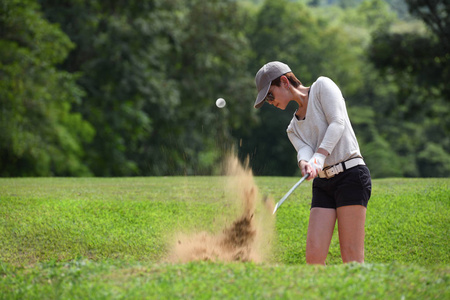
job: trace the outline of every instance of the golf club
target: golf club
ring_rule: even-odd
[[[277,210],[282,204],[290,195],[304,180],[308,178],[310,174],[308,173],[302,177],[292,188],[288,191],[278,203],[277,202],[274,210],[273,213],[274,215]]]

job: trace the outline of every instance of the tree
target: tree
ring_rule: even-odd
[[[446,53],[450,53],[450,5],[449,1],[441,0],[406,0],[409,8],[410,13],[418,17],[424,21],[428,26],[433,33],[438,37],[442,47],[442,50]]]
[[[183,173],[188,174],[209,174],[218,172],[218,167],[225,153],[231,150],[235,145],[234,139],[239,139],[238,131],[247,131],[246,127],[252,124],[255,113],[252,108],[252,104],[248,100],[253,91],[247,87],[254,85],[247,71],[247,63],[249,52],[249,45],[243,30],[245,23],[245,15],[235,1],[224,1],[216,0],[207,2],[198,0],[188,2],[183,10],[182,27],[183,33],[178,40],[179,50],[173,60],[176,64],[177,68],[172,69],[171,77],[180,83],[180,94],[184,96],[178,111],[178,122],[171,125],[171,129],[180,132],[178,138],[171,148],[183,154],[186,166]],[[226,98],[228,105],[223,109],[218,109],[215,105],[215,100],[220,97]]]
[[[311,10],[303,5],[286,1],[265,1],[258,13],[254,27],[248,33],[252,49],[256,52],[249,66],[253,76],[263,64],[273,60],[278,60],[287,63],[304,85],[309,86],[321,75],[328,76],[337,82],[346,97],[356,92],[363,84],[363,78],[360,73],[363,68],[362,62],[357,48],[351,46],[353,42],[351,37],[343,30],[336,26],[331,25],[322,18],[314,16]],[[251,162],[256,174],[289,176],[298,173],[299,169],[296,165],[296,154],[285,133],[288,124],[296,107],[290,104],[284,113],[266,104],[260,109],[259,114],[261,121],[259,125],[253,127],[250,134],[243,137],[243,146],[240,151],[241,158],[250,154]],[[255,91],[251,99],[255,98]]]
[[[238,126],[248,110],[238,109],[238,105],[232,105],[219,112],[213,103],[220,96],[230,101],[239,102],[240,87],[248,82],[244,80],[246,67],[243,59],[247,45],[240,26],[242,19],[235,1],[161,1],[157,0],[136,2],[110,1],[42,1],[48,19],[59,24],[77,46],[62,65],[66,71],[82,73],[78,82],[87,92],[76,109],[96,127],[98,133],[92,143],[87,143],[88,162],[95,175],[102,176],[197,174],[211,174],[220,160],[221,148],[218,137],[230,143],[230,128]]]
[[[60,24],[63,29],[77,46],[63,63],[63,68],[69,72],[82,74],[78,81],[87,93],[75,108],[96,127],[97,133],[93,141],[84,145],[88,155],[87,163],[96,176],[125,176],[146,174],[158,169],[159,162],[157,155],[153,154],[152,159],[148,161],[139,160],[144,153],[155,153],[159,151],[157,144],[150,144],[146,141],[155,131],[161,129],[154,127],[158,119],[168,120],[173,117],[176,108],[180,101],[176,82],[167,77],[170,56],[178,30],[176,26],[178,18],[174,4],[157,1],[129,2],[117,1],[41,1],[47,17],[51,20]]]
[[[376,32],[370,49],[370,59],[381,73],[382,81],[397,86],[393,96],[382,103],[383,121],[380,120],[379,126],[394,150],[403,160],[405,166],[414,166],[414,173],[404,169],[404,175],[411,176],[448,176],[450,170],[448,166],[450,147],[450,131],[448,98],[450,100],[450,89],[448,85],[450,81],[450,50],[448,42],[449,19],[448,15],[449,5],[444,1],[408,1],[411,12],[421,17],[429,26],[430,32],[425,34],[417,32],[391,32],[387,30]]]
[[[8,0],[0,6],[0,107],[1,114],[0,123],[0,176],[53,176],[90,175],[89,168],[83,163],[84,155],[82,142],[91,140],[95,132],[90,124],[84,120],[80,114],[71,111],[71,106],[79,101],[84,93],[76,84],[76,74],[71,74],[57,69],[56,65],[63,61],[74,45],[58,26],[50,23],[44,19],[36,2],[32,0]]]

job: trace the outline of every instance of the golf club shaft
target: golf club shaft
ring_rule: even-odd
[[[274,215],[277,210],[282,204],[291,194],[304,180],[308,178],[310,174],[308,173],[302,177],[289,191],[285,194],[281,200],[277,203],[273,212]]]

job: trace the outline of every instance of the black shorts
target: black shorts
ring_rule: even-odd
[[[371,195],[371,178],[369,169],[364,165],[359,165],[336,175],[329,179],[316,177],[313,182],[313,195],[311,207],[334,208],[351,205],[362,205],[367,207],[368,202]]]

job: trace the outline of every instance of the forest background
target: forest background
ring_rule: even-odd
[[[173,175],[218,175],[224,153],[233,150],[243,159],[248,158],[255,175],[290,176],[299,175],[295,151],[284,132],[296,108],[292,104],[283,112],[265,104],[260,110],[252,108],[256,94],[254,75],[265,62],[277,60],[287,63],[304,85],[309,86],[320,76],[330,77],[339,85],[345,97],[348,111],[362,151],[373,177],[447,177],[450,173],[450,2],[443,0],[321,0],[275,1],[189,0],[104,1],[98,0],[3,0],[0,5],[0,176],[150,176]],[[215,107],[215,99],[224,97],[228,104],[223,110]]]

